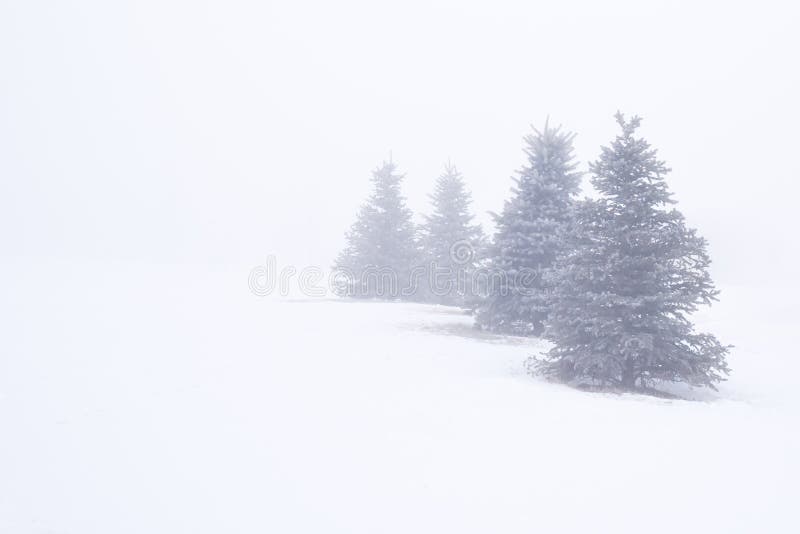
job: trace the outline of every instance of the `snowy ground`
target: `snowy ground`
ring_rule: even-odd
[[[797,334],[791,311],[761,306],[755,293],[731,288],[703,324],[737,347],[730,361],[736,372],[718,394],[696,393],[694,402],[586,393],[525,376],[521,362],[542,346],[535,341],[478,335],[470,328],[470,319],[447,308],[401,304],[258,298],[247,292],[247,270],[205,274],[192,267],[53,265],[36,267],[7,264],[0,308],[0,531],[4,533],[295,533],[766,532],[800,532],[796,509],[800,456]]]

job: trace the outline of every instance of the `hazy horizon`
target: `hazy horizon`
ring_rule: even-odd
[[[583,171],[616,133],[615,111],[643,117],[642,132],[672,169],[668,182],[690,224],[709,240],[715,277],[720,284],[757,284],[792,280],[799,247],[782,232],[793,224],[800,165],[792,156],[800,113],[800,75],[796,66],[798,15],[789,3],[767,2],[754,7],[728,3],[631,2],[546,4],[496,2],[482,6],[457,2],[375,3],[371,2],[264,4],[256,2],[25,3],[0,7],[1,108],[0,159],[3,256],[7,258],[120,260],[252,264],[272,253],[283,263],[330,265],[359,206],[369,192],[369,172],[390,155],[406,175],[404,191],[417,216],[429,209],[427,196],[448,158],[461,170],[473,195],[475,213],[490,232],[488,212],[501,210],[515,171],[524,161],[522,137],[547,119],[576,133],[576,152]],[[763,259],[770,258],[770,275],[763,274]]]

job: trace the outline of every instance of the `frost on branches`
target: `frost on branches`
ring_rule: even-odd
[[[396,165],[392,162],[385,162],[372,173],[373,192],[365,204],[361,206],[356,221],[346,235],[346,246],[337,259],[334,266],[339,274],[336,290],[339,294],[359,298],[376,298],[393,299],[410,296],[409,283],[412,271],[419,258],[416,230],[412,220],[412,214],[401,192],[402,175],[398,174]]]
[[[570,245],[548,276],[550,312],[545,335],[556,345],[542,360],[531,359],[532,368],[564,381],[584,382],[627,389],[651,388],[656,381],[674,381],[713,388],[729,371],[725,358],[728,351],[714,336],[695,332],[688,316],[700,305],[711,304],[717,294],[708,272],[710,260],[706,250],[706,241],[686,226],[682,215],[670,206],[674,204],[664,179],[669,170],[646,141],[634,135],[641,120],[637,117],[627,120],[618,113],[616,117],[622,131],[591,167],[592,183],[601,196],[598,200],[584,202],[577,211],[575,227],[570,235]]]
[[[579,191],[580,173],[576,171],[572,143],[574,135],[546,125],[543,131],[536,130],[525,138],[528,164],[519,171],[512,193],[512,198],[506,202],[502,214],[495,217],[496,231],[494,242],[489,251],[490,270],[502,276],[493,276],[476,316],[476,326],[487,330],[522,335],[541,335],[548,312],[548,306],[544,291],[543,278],[552,267],[557,256],[564,246],[564,235],[572,217],[574,197]]]
[[[445,166],[445,172],[437,179],[433,193],[430,197],[433,208],[432,214],[425,217],[425,223],[422,227],[426,274],[424,287],[426,293],[425,300],[440,304],[466,306],[471,302],[474,274],[476,269],[477,253],[483,245],[484,237],[480,226],[472,222],[474,217],[470,210],[471,196],[467,189],[462,176],[453,165],[449,164]]]

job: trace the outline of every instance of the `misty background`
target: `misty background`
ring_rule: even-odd
[[[719,285],[792,284],[798,256],[796,211],[800,165],[796,156],[800,90],[798,12],[791,2],[462,2],[458,1],[394,2],[55,2],[27,1],[0,4],[0,250],[6,261],[43,262],[59,260],[255,265],[271,253],[282,264],[330,266],[357,209],[368,194],[370,171],[391,154],[407,177],[403,188],[416,215],[429,212],[428,196],[448,157],[464,173],[480,221],[491,234],[489,211],[499,211],[523,159],[522,137],[547,119],[577,133],[576,152],[584,171],[616,133],[614,111],[643,116],[642,132],[674,171],[667,180],[689,224],[709,240],[713,274]]]
[[[800,364],[797,302],[800,90],[800,9],[795,2],[602,1],[598,2],[337,1],[0,0],[0,534],[234,532],[328,533],[489,532],[799,532],[796,497],[800,468]],[[666,180],[688,224],[708,240],[720,302],[691,316],[698,329],[734,346],[728,360],[733,373],[718,391],[674,392],[686,400],[582,391],[527,375],[526,362],[552,348],[543,340],[478,332],[474,318],[453,307],[423,304],[254,296],[247,285],[251,269],[274,256],[278,266],[330,268],[361,203],[369,196],[371,171],[390,155],[406,175],[403,189],[418,220],[430,210],[428,197],[449,158],[464,175],[478,219],[491,236],[491,211],[501,211],[516,170],[524,164],[523,137],[547,119],[577,133],[575,150],[582,171],[619,132],[615,111],[644,118],[639,131],[673,170]]]

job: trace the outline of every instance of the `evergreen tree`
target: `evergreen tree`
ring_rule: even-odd
[[[525,138],[528,164],[519,171],[512,193],[512,198],[505,203],[503,213],[495,218],[497,227],[494,242],[489,251],[489,283],[485,289],[486,295],[479,307],[476,319],[477,326],[489,330],[524,335],[540,335],[543,330],[543,322],[548,313],[542,280],[545,273],[551,268],[563,244],[563,235],[571,220],[574,195],[578,193],[581,173],[576,172],[572,144],[574,134],[552,128],[546,123],[543,131],[536,130]]]
[[[708,272],[709,260],[705,240],[686,227],[683,216],[669,205],[674,204],[664,179],[669,170],[645,140],[634,136],[641,120],[636,116],[627,122],[619,112],[616,117],[622,131],[591,167],[593,185],[602,196],[599,200],[585,202],[578,211],[570,247],[561,257],[547,280],[553,291],[546,336],[556,344],[542,361],[532,360],[534,368],[565,381],[586,380],[627,389],[650,388],[655,381],[682,381],[694,386],[713,386],[729,372],[725,359],[728,350],[711,335],[695,333],[688,316],[701,304],[710,304],[717,296]]]
[[[402,175],[398,174],[396,165],[390,161],[385,162],[372,173],[373,192],[366,203],[361,206],[356,221],[346,235],[346,246],[337,259],[334,268],[340,273],[337,291],[343,295],[357,297],[397,298],[407,293],[413,268],[418,263],[419,253],[416,237],[416,229],[412,221],[412,213],[401,193]]]
[[[480,226],[472,223],[474,217],[470,211],[471,195],[467,190],[462,176],[455,167],[449,164],[445,166],[445,172],[437,179],[433,193],[430,197],[433,207],[433,213],[427,217],[422,230],[425,262],[427,270],[426,282],[427,296],[426,300],[446,305],[463,305],[472,293],[472,278],[476,265],[476,251],[483,245],[483,234]]]

